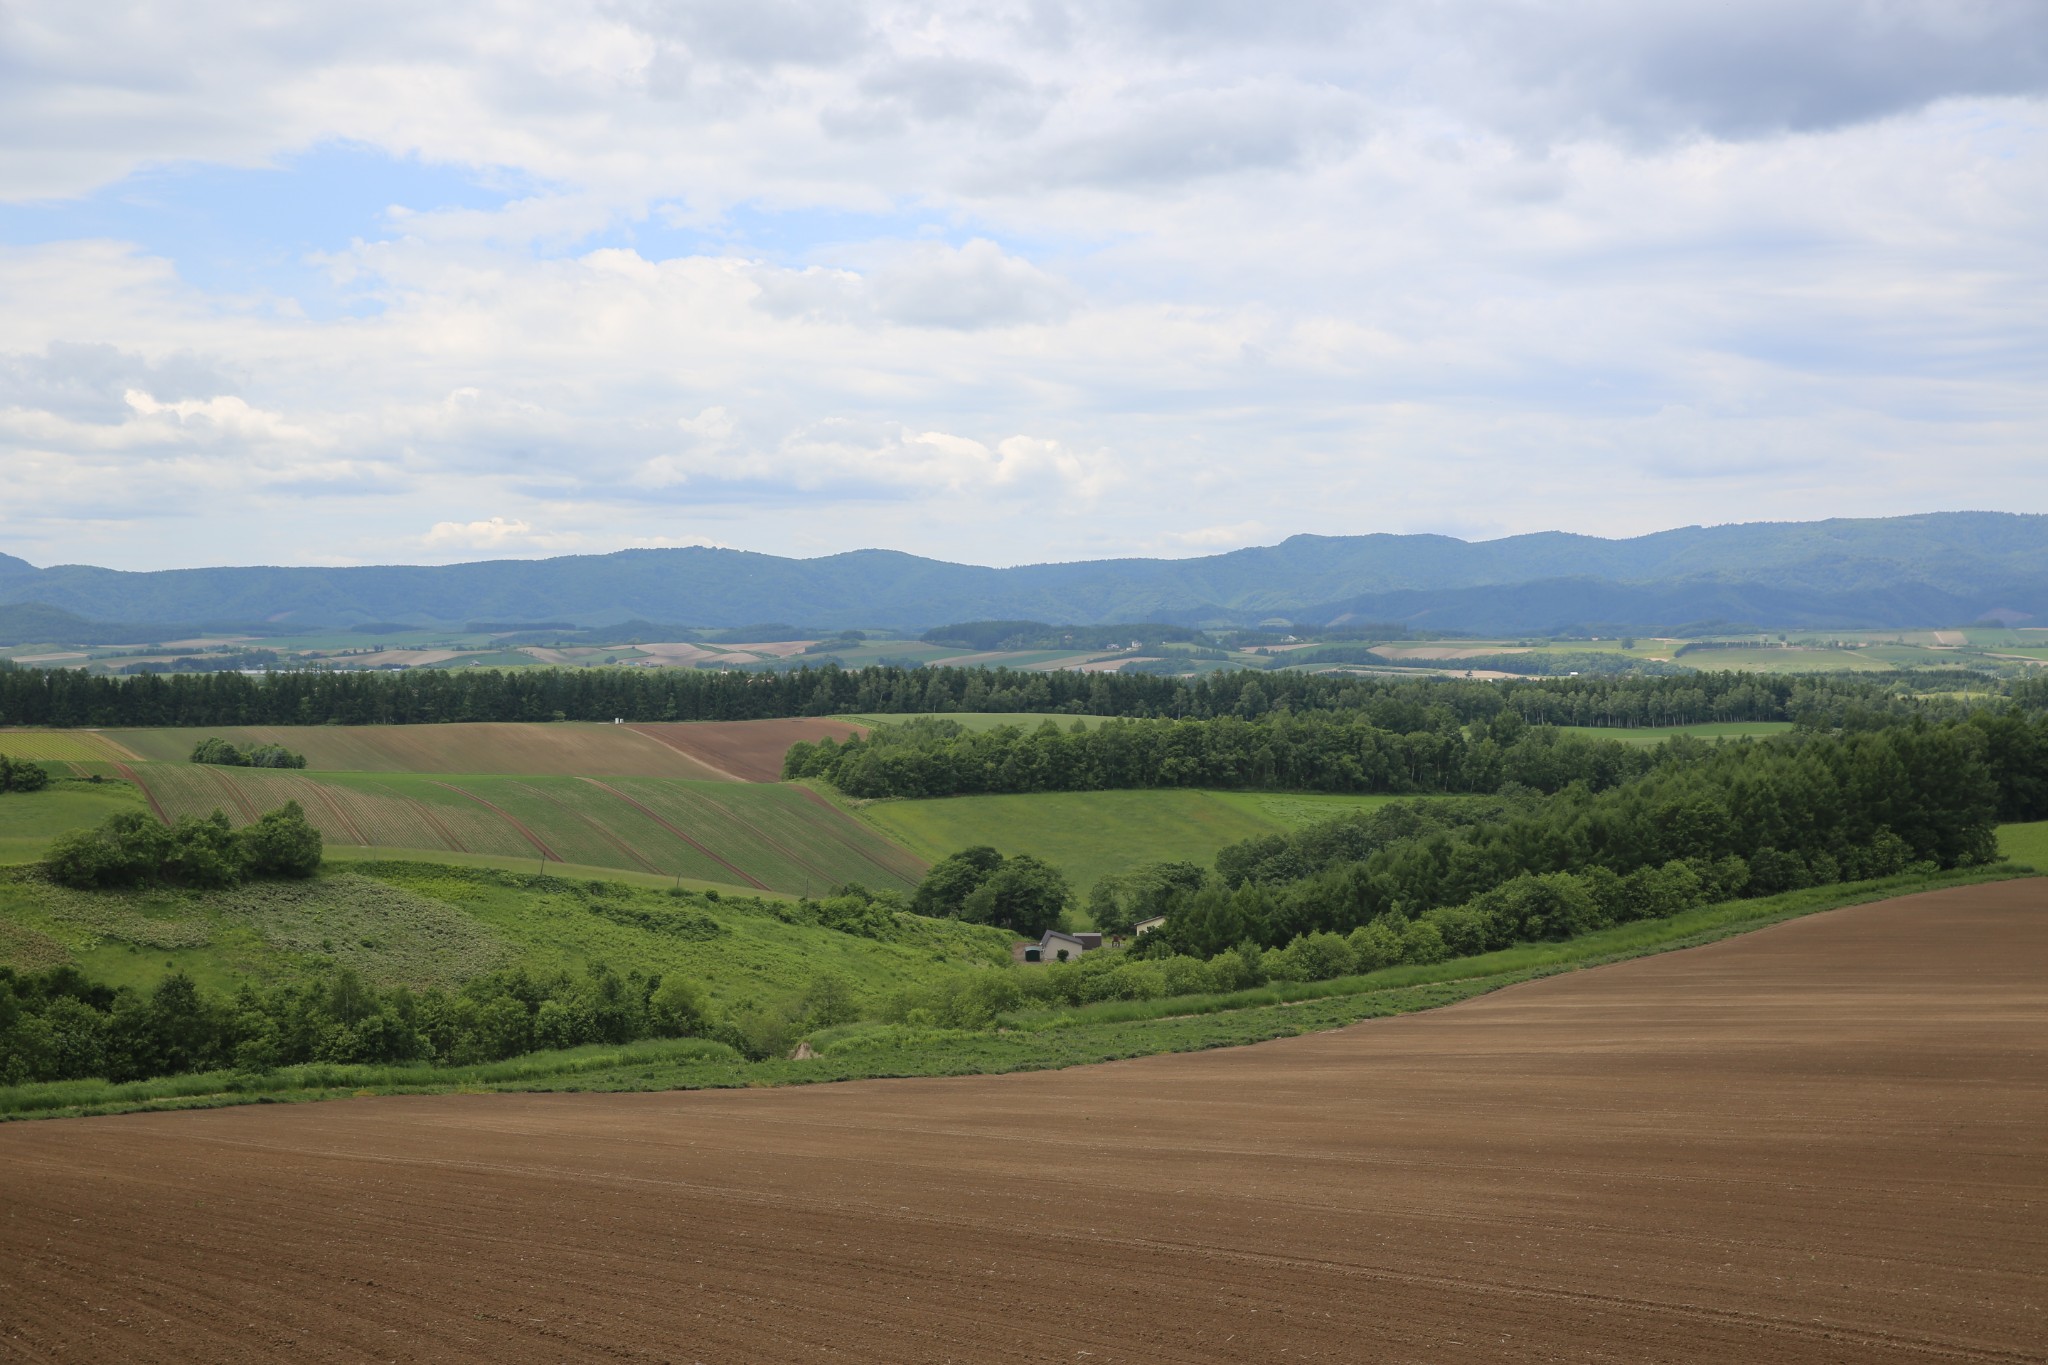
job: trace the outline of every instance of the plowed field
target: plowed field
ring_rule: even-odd
[[[820,718],[794,718],[764,720],[646,724],[627,726],[733,779],[751,782],[773,782],[780,778],[783,758],[790,746],[800,741],[813,742],[828,737],[842,743],[861,728],[842,721]]]
[[[1535,982],[1446,1010],[1252,1047],[1050,1073],[648,1096],[448,1096],[0,1126],[0,1350],[28,1359],[562,1359],[1188,1362],[1557,1360],[1629,1362],[2044,1361],[2048,1344],[2048,882],[1952,890],[1816,916],[1708,947]]]

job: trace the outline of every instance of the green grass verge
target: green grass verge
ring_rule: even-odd
[[[1143,1056],[1249,1044],[1447,1005],[1542,976],[1700,945],[1801,916],[1923,891],[2033,875],[2031,868],[2001,865],[1967,872],[1897,877],[1704,908],[1671,919],[1604,930],[1567,943],[1527,945],[1479,957],[1326,982],[1279,986],[1228,995],[1107,1004],[1016,1019],[1017,1026],[985,1031],[944,1030],[886,1025],[847,1026],[817,1034],[813,1058],[746,1063],[727,1051],[692,1050],[685,1042],[536,1054],[477,1069],[302,1067],[263,1076],[223,1072],[127,1085],[81,1081],[0,1090],[0,1118],[55,1117],[377,1094],[512,1091],[638,1092],[1045,1070]]]

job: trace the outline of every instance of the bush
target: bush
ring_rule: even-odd
[[[220,766],[254,767],[278,769],[304,769],[306,765],[305,757],[276,744],[257,744],[244,751],[230,741],[210,736],[196,744],[190,757],[190,762]]]
[[[321,867],[322,839],[295,801],[265,815],[238,835],[219,809],[206,817],[183,817],[168,828],[139,810],[116,813],[94,830],[69,832],[53,841],[44,861],[51,879],[75,888],[105,888],[155,884],[205,888],[230,887],[249,877],[309,877]]]
[[[319,830],[308,821],[299,803],[295,799],[282,807],[268,812],[240,833],[243,867],[253,876],[302,878],[312,876],[322,865],[323,841]]]
[[[41,764],[27,760],[10,760],[5,754],[0,754],[0,792],[31,792],[41,790],[47,786],[50,780],[48,772]]]

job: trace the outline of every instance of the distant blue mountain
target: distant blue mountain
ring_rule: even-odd
[[[1437,535],[1294,536],[1281,544],[1192,559],[1118,559],[992,569],[870,549],[803,561],[735,550],[692,548],[451,565],[342,568],[248,567],[129,572],[74,565],[39,568],[0,554],[0,634],[6,634],[7,604],[34,604],[98,623],[270,622],[290,628],[392,621],[438,626],[474,620],[565,620],[593,626],[635,619],[724,627],[771,620],[822,628],[895,627],[913,631],[956,621],[1011,618],[1075,624],[1121,621],[1248,624],[1275,618],[1312,625],[1364,621],[1486,633],[1650,631],[1690,627],[1877,628],[2030,620],[2048,624],[2048,517],[1965,511],[1881,519],[1691,527],[1620,540],[1553,532],[1472,543]]]

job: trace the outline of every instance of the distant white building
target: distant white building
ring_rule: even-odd
[[[1164,926],[1168,917],[1160,915],[1136,923],[1133,927],[1133,936],[1141,936]]]

